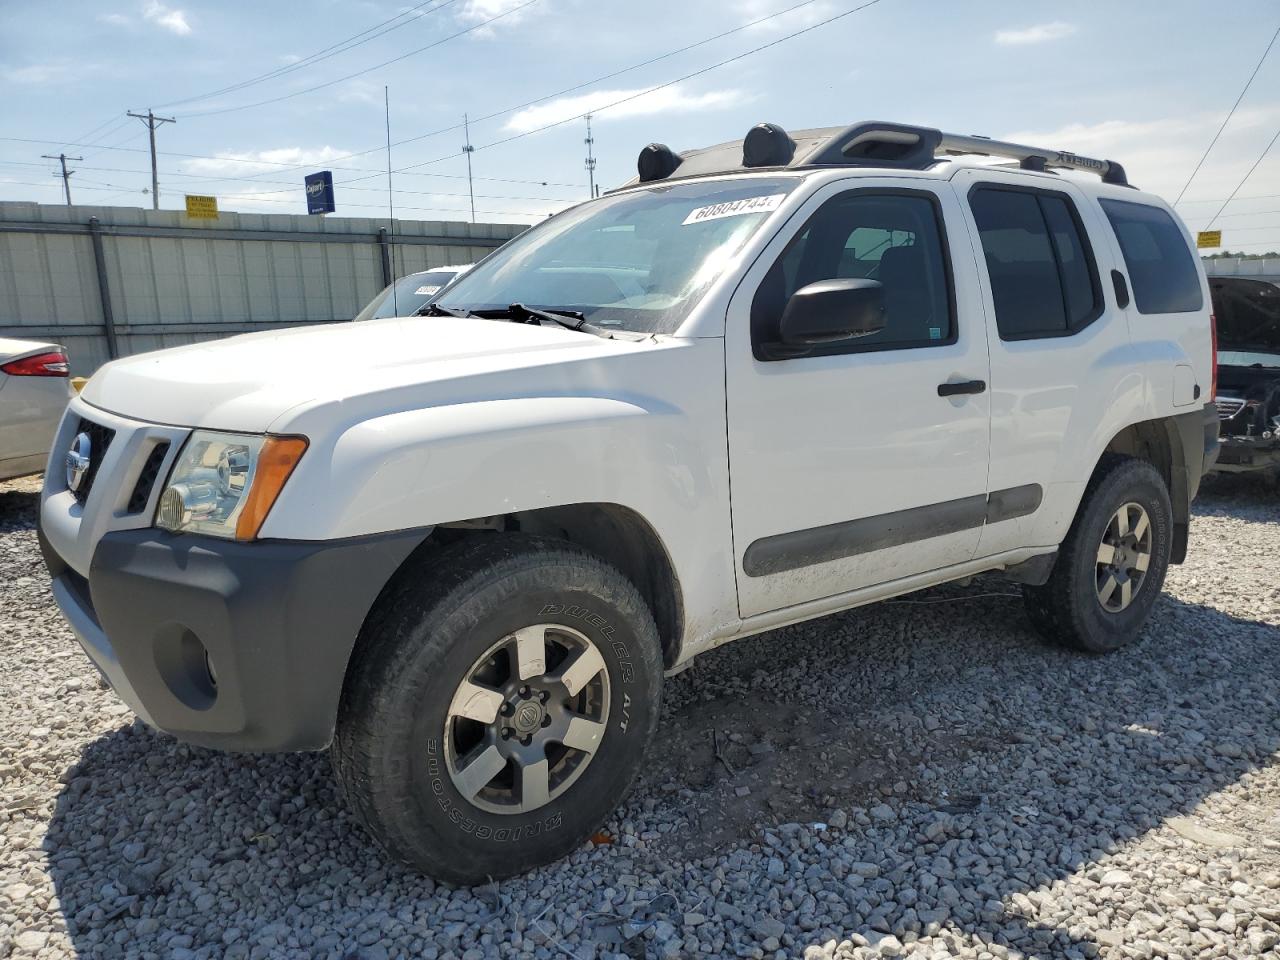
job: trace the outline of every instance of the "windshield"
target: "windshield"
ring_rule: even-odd
[[[1247,367],[1258,366],[1272,368],[1280,368],[1280,346],[1271,352],[1219,350],[1218,361],[1220,365],[1225,366]]]
[[[443,307],[470,310],[503,309],[517,302],[537,308],[580,312],[593,326],[643,333],[672,333],[743,245],[800,180],[791,176],[666,184],[586,203],[548,220],[515,239],[450,287],[438,300]]]
[[[385,288],[355,317],[356,321],[390,317],[402,317],[411,316],[419,309],[424,306],[458,274],[459,270],[447,269],[414,274],[401,278]]]

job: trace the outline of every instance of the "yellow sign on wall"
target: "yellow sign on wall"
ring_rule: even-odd
[[[1218,230],[1213,231],[1202,231],[1197,234],[1197,248],[1216,248],[1221,246],[1222,231]]]
[[[215,196],[185,195],[187,217],[195,219],[218,219],[217,201]]]

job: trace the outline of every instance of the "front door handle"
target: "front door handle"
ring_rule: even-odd
[[[949,382],[938,385],[937,392],[940,397],[948,397],[962,395],[974,395],[983,393],[986,389],[986,382],[982,380],[969,380],[971,381]]]

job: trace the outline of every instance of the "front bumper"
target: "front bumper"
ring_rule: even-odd
[[[318,750],[327,746],[332,736],[347,663],[361,625],[384,585],[428,531],[407,531],[329,542],[263,541],[243,543],[190,535],[175,535],[148,528],[108,532],[96,543],[87,578],[73,570],[41,532],[41,547],[52,577],[55,599],[84,648],[123,701],[149,725],[191,743],[223,749],[247,751]]]
[[[1280,468],[1280,439],[1265,439],[1257,437],[1222,436],[1221,441],[1221,449],[1214,469],[1219,472],[1230,473],[1239,473]]]

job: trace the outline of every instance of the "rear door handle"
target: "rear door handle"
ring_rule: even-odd
[[[982,380],[969,380],[971,381],[949,382],[938,385],[937,392],[940,397],[948,397],[960,395],[974,395],[983,393],[986,389],[986,382]]]

